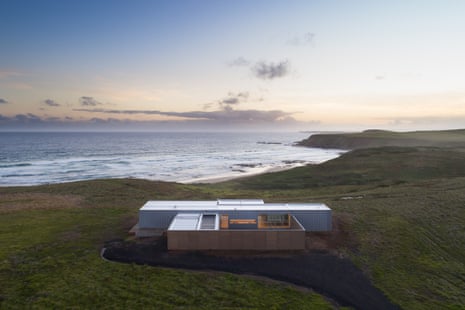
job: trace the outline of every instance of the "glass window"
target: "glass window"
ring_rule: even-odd
[[[258,216],[258,227],[261,228],[290,228],[290,218],[289,214],[263,214]]]

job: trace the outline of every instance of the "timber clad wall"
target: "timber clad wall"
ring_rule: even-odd
[[[305,249],[305,231],[301,230],[288,230],[284,231],[274,230],[265,230],[261,231],[253,230],[219,230],[215,231],[167,231],[168,246],[168,250],[301,250]]]
[[[277,229],[271,230],[234,230],[234,229],[199,231],[200,230],[190,231],[168,230],[167,234],[168,246],[168,250],[301,250],[305,249],[305,232],[302,227],[291,216],[291,228],[284,230]]]

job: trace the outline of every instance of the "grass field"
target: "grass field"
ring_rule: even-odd
[[[392,301],[405,309],[465,309],[465,152],[459,148],[447,149],[424,147],[388,147],[349,152],[339,158],[317,166],[309,166],[287,171],[216,184],[200,185],[185,185],[137,180],[102,180],[34,187],[0,188],[0,308],[101,308],[131,308],[135,307],[170,308],[245,308],[332,309],[332,305],[318,294],[297,290],[289,286],[265,282],[228,274],[193,272],[107,262],[100,259],[99,252],[104,242],[112,239],[127,238],[127,231],[136,221],[138,208],[148,199],[208,199],[242,197],[263,198],[267,201],[323,201],[334,209],[334,216],[342,221],[351,235],[351,243],[339,246],[337,253],[355,262]]]
[[[139,180],[103,180],[46,186],[19,188],[0,188],[0,309],[47,308],[119,308],[123,309],[144,308],[202,308],[206,309],[251,308],[333,309],[332,305],[318,294],[296,290],[290,286],[259,281],[229,274],[192,272],[107,262],[101,259],[99,253],[104,242],[117,238],[126,238],[129,228],[136,222],[137,210],[147,199],[203,199],[211,197],[201,190],[174,184],[150,182]]]

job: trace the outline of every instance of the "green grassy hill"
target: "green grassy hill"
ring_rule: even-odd
[[[279,173],[263,175],[212,186],[225,191],[236,191],[246,196],[258,192],[267,199],[282,201],[323,201],[333,208],[335,216],[342,220],[352,239],[351,243],[339,248],[339,252],[349,257],[370,276],[376,286],[386,293],[390,299],[405,309],[465,309],[465,151],[458,149],[419,148],[389,148],[363,149],[350,152],[338,158],[320,165],[303,167]]]
[[[138,208],[148,199],[206,199],[247,197],[263,198],[267,201],[323,201],[333,208],[335,218],[344,225],[350,243],[337,244],[336,254],[353,260],[391,300],[405,309],[465,309],[465,151],[458,148],[450,149],[430,147],[387,147],[352,151],[323,164],[217,184],[201,185],[186,185],[138,180],[102,180],[32,187],[0,188],[0,308],[131,308],[135,307],[180,308],[253,308],[332,309],[332,305],[320,295],[295,289],[282,284],[274,284],[229,274],[184,271],[107,262],[100,259],[99,252],[105,241],[128,237],[127,232],[136,221]]]
[[[273,189],[306,189],[329,188],[334,192],[333,186],[344,186],[363,185],[376,187],[385,186],[420,180],[437,178],[465,176],[465,151],[461,149],[452,149],[421,147],[423,148],[407,147],[383,147],[379,148],[355,150],[344,154],[339,158],[317,165],[309,165],[278,173],[265,174],[226,183],[237,189],[254,189],[258,190]]]
[[[324,148],[347,149],[372,148],[377,147],[395,146],[414,147],[418,146],[441,147],[465,147],[465,128],[458,130],[430,131],[401,132],[397,132],[378,130],[369,130],[359,133],[321,134],[316,134],[298,143],[303,146]]]

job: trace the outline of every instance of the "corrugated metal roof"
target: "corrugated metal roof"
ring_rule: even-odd
[[[265,203],[261,200],[257,199],[258,200],[237,200],[235,202],[242,201],[242,203],[233,204],[231,199],[231,203],[219,204],[218,201],[225,201],[227,200],[209,201],[149,201],[139,210],[168,211],[174,211],[178,210],[182,211],[203,212],[215,212],[225,210],[231,211],[232,210],[248,210],[277,211],[281,210],[286,211],[300,211],[323,210],[331,210],[325,204],[321,203]]]
[[[264,203],[265,202],[261,199],[218,199],[217,202],[218,205],[263,205]]]

